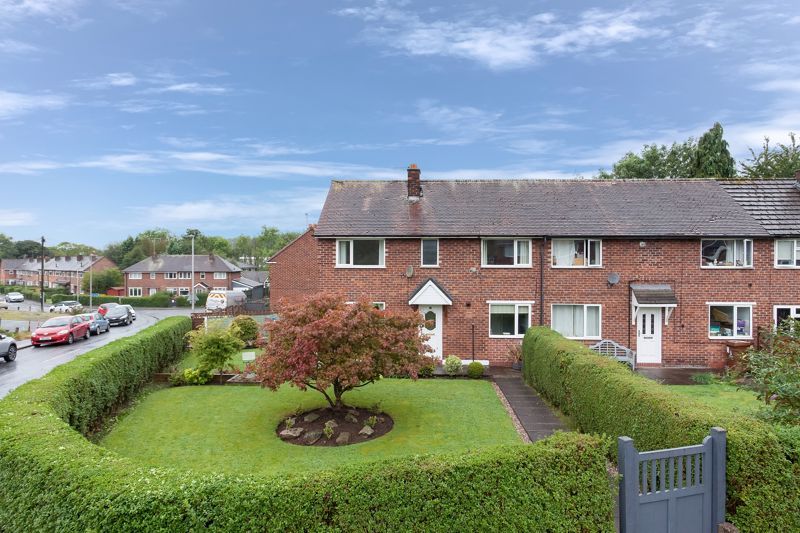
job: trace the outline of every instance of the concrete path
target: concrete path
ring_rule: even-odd
[[[534,390],[524,383],[520,372],[510,370],[506,372],[495,372],[492,377],[507,399],[517,417],[531,440],[536,441],[548,437],[556,431],[568,429],[552,410],[539,396]]]

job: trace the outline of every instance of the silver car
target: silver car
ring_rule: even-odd
[[[16,343],[13,338],[2,334],[0,334],[0,354],[6,362],[11,362],[15,360],[17,352],[17,347]]]
[[[6,301],[10,303],[20,303],[24,302],[24,297],[25,296],[18,292],[11,292],[6,295]]]
[[[59,303],[51,305],[48,312],[55,313],[78,313],[83,310],[83,306],[77,301],[63,301]]]

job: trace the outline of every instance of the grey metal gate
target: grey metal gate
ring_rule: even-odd
[[[622,533],[710,533],[716,531],[717,525],[725,521],[726,472],[725,468],[726,446],[726,433],[724,429],[714,427],[700,445],[644,452],[639,453],[630,437],[618,437],[618,463],[620,471],[620,525]]]

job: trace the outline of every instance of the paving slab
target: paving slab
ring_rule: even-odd
[[[568,429],[553,411],[541,398],[537,393],[524,382],[520,372],[511,371],[493,374],[493,379],[504,395],[532,442],[552,435],[555,431]]]

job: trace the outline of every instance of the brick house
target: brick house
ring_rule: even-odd
[[[44,283],[46,288],[63,288],[67,293],[76,294],[81,286],[84,276],[88,276],[89,271],[100,272],[107,269],[116,267],[115,263],[106,257],[98,256],[76,255],[74,256],[58,256],[45,259],[44,270]],[[6,285],[39,286],[41,277],[41,258],[32,257],[19,259],[0,259],[0,284]]]
[[[211,290],[234,290],[233,282],[241,277],[241,269],[219,255],[194,255],[194,281],[192,281],[192,255],[160,255],[147,258],[123,270],[126,296],[149,296],[159,292],[166,292],[180,296],[190,296],[193,282],[196,292],[207,292]]]
[[[291,303],[320,290],[340,293],[350,300],[366,298],[387,309],[413,306],[434,324],[429,342],[437,356],[451,355],[489,360],[492,364],[509,365],[512,361],[509,351],[530,325],[542,324],[588,344],[607,338],[636,350],[639,365],[721,367],[730,350],[751,344],[760,329],[788,316],[800,316],[800,184],[795,180],[738,181],[688,180],[630,181],[567,180],[420,180],[420,170],[412,166],[405,181],[333,181],[317,225],[273,257],[271,272],[273,309],[280,313],[281,300]]]

